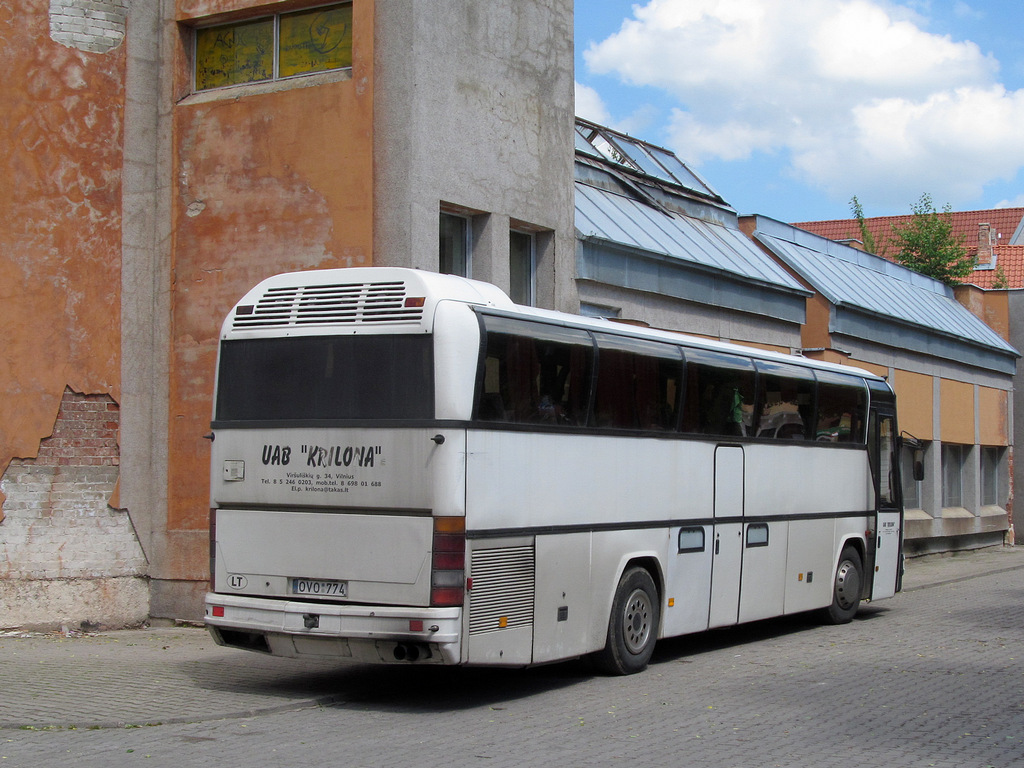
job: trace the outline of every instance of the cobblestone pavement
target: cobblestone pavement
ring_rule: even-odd
[[[600,677],[581,661],[528,670],[444,669],[301,662],[217,648],[202,629],[174,628],[104,633],[80,637],[0,633],[0,768],[217,765],[390,766],[517,766],[557,763],[562,767],[618,765],[827,768],[831,766],[1010,768],[1024,763],[1024,547],[910,561],[904,594],[864,608],[852,624],[823,627],[807,617],[792,617],[660,643],[651,667],[643,674],[622,678]]]

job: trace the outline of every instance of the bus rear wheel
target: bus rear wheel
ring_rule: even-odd
[[[832,604],[824,610],[824,617],[827,622],[833,624],[842,624],[850,622],[858,610],[864,582],[862,562],[858,550],[850,545],[842,550],[835,575]]]
[[[634,674],[646,668],[653,653],[660,622],[660,602],[656,586],[648,571],[640,567],[634,567],[624,573],[617,587],[610,615],[606,647],[594,656],[598,667],[609,674],[622,675]]]

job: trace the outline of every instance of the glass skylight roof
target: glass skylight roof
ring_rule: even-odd
[[[577,119],[576,128],[576,149],[583,154],[602,158],[632,171],[666,183],[676,185],[709,197],[718,198],[718,194],[674,155],[667,150],[598,125]]]

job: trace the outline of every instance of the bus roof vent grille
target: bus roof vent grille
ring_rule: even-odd
[[[406,287],[403,281],[281,287],[269,288],[254,306],[238,306],[233,321],[233,330],[295,326],[324,325],[401,325],[417,324],[423,319],[423,306],[406,306]]]

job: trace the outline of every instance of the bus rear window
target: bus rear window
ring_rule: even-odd
[[[368,335],[353,336],[299,337],[225,341],[221,345],[215,417],[217,421],[366,420],[431,419],[434,413],[432,336],[423,335]]]

